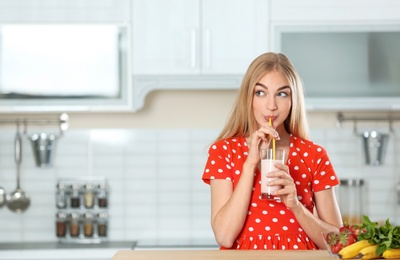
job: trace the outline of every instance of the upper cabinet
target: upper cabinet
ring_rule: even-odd
[[[268,50],[268,8],[267,1],[255,0],[194,0],[190,1],[184,0],[133,0],[133,46],[134,52],[133,71],[134,75],[206,75],[237,74],[243,75],[250,61],[262,52]]]
[[[130,0],[55,0],[51,1],[43,0],[32,1],[28,0],[10,1],[0,0],[0,112],[44,112],[67,111],[111,111],[131,110],[131,75],[129,63],[131,54],[130,49]]]
[[[237,89],[248,66],[253,59],[261,53],[268,50],[268,2],[263,0],[221,0],[217,1],[209,0],[133,0],[133,76],[135,109],[140,109],[143,105],[145,97],[150,91],[157,89]]]
[[[307,109],[312,110],[400,110],[400,77],[398,76],[400,69],[400,17],[398,13],[400,9],[400,1],[384,0],[349,1],[343,0],[328,1],[306,0],[301,1],[285,0],[271,0],[271,50],[285,53],[291,60],[297,69],[304,83]]]
[[[129,22],[130,9],[129,11],[130,0],[50,0],[34,0],[36,1],[28,0],[11,1],[7,0],[0,0],[0,22],[13,23],[37,23],[42,22],[46,23],[63,22],[94,22],[98,23],[121,22]]]
[[[379,22],[399,19],[399,1],[395,0],[327,0],[323,1],[317,0],[270,0],[271,4],[271,13],[270,20],[272,23],[279,22],[293,22],[297,24],[306,23],[312,23],[316,25],[322,22],[332,21],[336,24],[340,24],[357,21],[362,23]]]
[[[10,67],[4,58],[11,57],[5,53],[6,47],[20,53],[13,45],[6,42],[4,25],[107,25],[116,26],[111,50],[114,54],[113,61],[104,73],[92,73],[91,80],[107,85],[104,77],[106,72],[114,71],[114,81],[103,89],[118,88],[116,98],[104,102],[98,99],[99,83],[88,83],[89,89],[73,82],[67,87],[57,82],[57,87],[70,90],[86,88],[83,92],[88,99],[76,98],[76,93],[68,93],[72,98],[58,100],[59,92],[46,91],[40,93],[50,93],[58,99],[50,100],[48,96],[36,100],[35,107],[26,107],[30,100],[17,100],[11,83],[4,88],[4,82],[14,82],[14,74],[22,75],[14,69],[5,76],[0,77],[0,111],[56,110],[73,111],[102,110],[111,111],[121,110],[136,111],[142,108],[147,94],[151,91],[159,89],[238,89],[244,73],[253,59],[264,52],[273,51],[286,53],[304,78],[307,105],[309,109],[327,109],[331,110],[350,109],[389,109],[400,110],[400,81],[397,73],[400,67],[398,48],[400,44],[400,1],[396,0],[249,0],[37,0],[0,0],[0,76]],[[72,45],[67,43],[71,38],[64,32],[66,48],[59,44],[51,44],[65,54]],[[38,92],[29,78],[25,78],[24,92]],[[78,47],[84,54],[78,56],[89,59],[86,54],[93,51],[89,45],[88,51],[80,47],[81,37],[74,37]],[[78,66],[71,66],[77,74],[85,70],[79,62],[73,61]],[[99,67],[96,58],[101,57],[105,62],[105,56],[92,54],[92,61]],[[53,33],[47,33],[50,40],[62,40]],[[13,89],[3,96],[2,89]],[[57,60],[57,64],[63,64],[62,60]],[[32,45],[34,41],[24,40]],[[31,73],[38,78],[39,73]],[[73,56],[66,54],[64,59]],[[81,83],[83,80],[73,77]],[[43,37],[44,42],[51,43]],[[77,51],[69,51],[77,55]]]

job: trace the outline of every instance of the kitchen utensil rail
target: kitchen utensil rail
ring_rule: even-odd
[[[63,113],[57,119],[30,118],[26,118],[8,119],[0,119],[0,124],[22,124],[26,127],[29,125],[37,125],[35,126],[42,125],[59,125],[61,132],[62,132],[68,129],[69,125],[69,117],[67,113]]]
[[[378,122],[376,121],[383,122],[388,122],[389,124],[390,131],[393,132],[393,127],[392,125],[394,121],[400,121],[400,116],[351,116],[345,117],[340,111],[337,115],[337,122],[339,127],[341,127],[343,122],[348,121],[352,121],[354,125],[354,129],[356,133],[357,126],[356,128],[357,122],[368,122],[366,121],[373,122]]]

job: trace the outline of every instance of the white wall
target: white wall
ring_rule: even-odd
[[[207,146],[216,136],[224,123],[229,112],[235,95],[230,91],[167,91],[151,93],[144,109],[136,114],[124,113],[102,114],[71,114],[71,127],[59,141],[56,153],[55,167],[48,169],[39,169],[34,166],[30,144],[24,138],[24,148],[22,172],[22,186],[31,197],[32,203],[30,209],[21,215],[10,212],[6,207],[0,209],[0,222],[8,224],[0,226],[0,242],[19,241],[55,241],[54,215],[56,211],[54,197],[57,178],[86,176],[91,174],[107,177],[111,185],[110,209],[110,240],[151,240],[159,241],[166,239],[191,243],[214,243],[209,221],[209,187],[201,182],[201,176],[206,158]],[[374,219],[380,220],[388,217],[395,222],[400,223],[396,194],[394,188],[399,179],[399,167],[398,156],[400,148],[399,125],[395,124],[395,132],[391,134],[385,166],[364,166],[361,139],[353,133],[353,123],[345,123],[341,129],[336,127],[335,113],[310,113],[313,139],[327,149],[340,178],[364,178],[366,182],[366,213]],[[15,167],[13,157],[13,148],[14,128],[9,126],[0,129],[0,184],[9,192],[15,189]],[[57,115],[17,115],[7,114],[0,118],[50,116]],[[376,123],[359,125],[359,130],[377,128]],[[379,130],[388,131],[387,124],[378,124]],[[28,134],[32,133],[34,129],[28,128]],[[49,126],[48,131],[57,131]]]

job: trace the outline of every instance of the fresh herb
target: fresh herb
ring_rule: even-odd
[[[363,222],[360,226],[360,231],[358,236],[358,240],[366,240],[370,243],[378,246],[377,249],[376,254],[380,256],[385,250],[392,249],[396,249],[400,248],[400,226],[392,226],[388,218],[384,225],[379,226],[377,222],[372,222],[368,217],[364,215],[363,218]]]

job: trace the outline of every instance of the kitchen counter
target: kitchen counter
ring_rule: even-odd
[[[97,259],[95,260],[105,259],[109,260],[118,250],[129,250],[134,248],[136,244],[136,241],[111,241],[109,242],[104,242],[97,244],[60,243],[58,242],[32,242],[10,243],[0,243],[0,259],[5,260],[45,260],[43,259],[50,260],[70,260]]]
[[[333,259],[326,250],[284,250],[286,251],[278,250],[155,250],[147,251],[125,250],[119,250],[112,258],[112,260],[128,260],[132,259],[139,260],[154,260],[158,259],[169,260],[180,260],[180,259],[200,260],[204,259],[211,260],[219,260],[228,259],[233,260],[246,259],[255,259],[253,260],[262,259],[262,260],[269,259],[280,260],[303,259],[308,259],[331,260]]]

